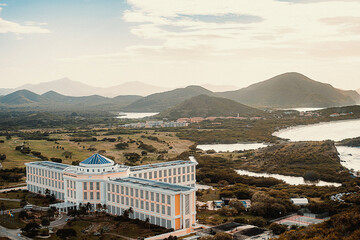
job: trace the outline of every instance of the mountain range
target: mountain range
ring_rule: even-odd
[[[16,88],[12,89],[0,89],[0,95],[4,95],[21,90],[28,90],[41,95],[42,94],[51,91],[55,91],[60,94],[68,96],[77,96],[75,97],[97,95],[108,97],[113,97],[121,95],[135,95],[146,96],[154,93],[161,92],[169,90],[169,88],[156,86],[137,81],[132,82],[128,82],[113,86],[104,88],[105,87],[96,87],[76,81],[71,80],[68,78],[63,78],[53,81],[45,82],[37,84],[26,84]]]
[[[315,81],[301,74],[292,72],[276,76],[267,80],[263,81],[235,91],[230,91],[221,93],[221,96],[240,102],[247,105],[258,107],[276,107],[280,108],[295,107],[326,107],[333,106],[354,105],[360,102],[360,95],[355,91],[348,91],[337,89],[329,84],[327,84]]]
[[[299,73],[285,73],[272,78],[249,86],[238,90],[221,92],[213,92],[203,87],[194,85],[158,93],[154,93],[144,97],[139,94],[131,94],[131,91],[121,92],[115,97],[105,97],[98,94],[89,96],[67,96],[56,91],[48,91],[44,93],[38,94],[28,90],[19,90],[4,96],[0,96],[0,107],[5,108],[29,108],[34,107],[38,109],[88,109],[113,110],[131,112],[163,112],[182,103],[187,100],[200,95],[225,98],[245,105],[257,108],[284,108],[307,107],[330,107],[350,105],[354,105],[360,103],[360,95],[355,91],[348,91],[337,89],[328,84],[315,81]],[[66,90],[81,93],[90,90],[80,83],[65,79],[61,79],[59,87],[62,91]],[[38,85],[37,91],[41,92],[47,89],[46,84]],[[139,92],[148,87],[146,84],[139,83],[138,87]],[[235,107],[233,103],[227,102],[231,106]],[[214,102],[214,99],[207,99],[210,100]],[[28,85],[29,88],[34,85]],[[201,100],[205,100],[203,96]]]
[[[231,116],[235,117],[238,115],[243,117],[256,116],[263,116],[267,114],[264,111],[244,105],[229,99],[224,98],[205,95],[198,95],[187,100],[169,109],[162,112],[154,117],[161,118],[176,119],[180,118],[197,117],[208,117]]]

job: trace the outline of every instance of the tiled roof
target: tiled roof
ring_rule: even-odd
[[[99,154],[95,154],[81,162],[83,164],[109,164],[113,162],[109,159]]]

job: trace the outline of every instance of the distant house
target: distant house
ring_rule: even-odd
[[[299,206],[304,206],[308,204],[309,202],[307,198],[290,198],[290,200],[294,205]]]

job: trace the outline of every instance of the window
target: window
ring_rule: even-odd
[[[190,176],[191,175],[187,174],[187,181],[190,181]]]
[[[115,202],[115,196],[116,195],[112,194],[112,202]]]
[[[176,168],[174,168],[173,171],[173,175],[176,175]]]
[[[154,192],[151,192],[151,201],[154,201]]]
[[[119,185],[116,185],[116,192],[119,193]]]
[[[138,189],[135,189],[135,197],[138,197]]]
[[[137,198],[135,202],[135,207],[138,208],[139,206],[139,200]]]
[[[162,203],[165,203],[165,196],[166,195],[162,194]]]
[[[181,168],[178,168],[178,174],[181,174]]]
[[[146,180],[147,177],[147,173],[144,173],[144,177]]]
[[[159,199],[159,193],[156,193],[156,201],[159,202],[160,202]]]
[[[124,204],[124,196],[121,196],[121,204]]]
[[[182,182],[181,181],[181,176],[178,176],[178,183]]]
[[[116,185],[112,184],[112,192],[115,192],[115,186]]]
[[[87,182],[84,182],[83,185],[84,190],[87,190]]]
[[[130,198],[130,205],[133,206],[134,204],[134,199],[132,198]]]
[[[159,174],[159,178],[163,177],[162,176],[162,171],[160,169]]]
[[[133,188],[130,188],[130,196],[133,196],[134,195],[133,190]]]
[[[126,195],[129,195],[129,190],[127,186],[125,189]]]
[[[156,212],[159,213],[160,213],[160,205],[158,204],[156,204]]]
[[[176,183],[176,177],[173,177],[173,183]]]
[[[168,175],[171,176],[171,169],[168,169]]]
[[[94,197],[93,192],[90,192],[90,200],[93,200]]]
[[[90,182],[90,190],[93,190],[93,182]]]
[[[149,210],[149,202],[146,202],[146,210]]]
[[[139,176],[139,178],[142,178],[142,173],[140,173]]]
[[[183,182],[185,182],[185,175],[183,175],[182,178]]]
[[[119,195],[116,195],[116,202],[119,203]]]
[[[154,178],[157,178],[157,171],[154,171]]]
[[[84,192],[84,200],[87,200],[87,192]]]
[[[144,201],[141,201],[141,209],[144,209]]]
[[[145,198],[148,199],[149,199],[149,192],[147,191],[145,191]]]
[[[167,204],[169,204],[169,206],[171,202],[171,198],[169,194],[167,197]]]
[[[184,175],[185,171],[185,167],[182,167],[182,172]]]
[[[191,179],[193,182],[194,178],[194,174],[191,174]]]
[[[149,172],[149,179],[152,179],[152,172]]]
[[[194,172],[194,166],[191,166],[191,171]]]
[[[172,183],[172,178],[171,177],[168,179],[169,183]]]
[[[187,169],[187,173],[191,172],[190,171],[190,166],[188,166]]]
[[[151,211],[155,212],[154,211],[154,203],[151,203]]]
[[[165,207],[166,206],[162,205],[162,214],[165,214]]]
[[[100,192],[97,192],[97,200],[100,200]]]
[[[171,207],[167,207],[167,214],[170,215],[171,215]]]
[[[125,187],[121,186],[121,194],[124,194],[124,188]]]
[[[143,190],[140,190],[140,197],[143,198]]]
[[[129,205],[129,198],[127,196],[125,200],[126,200],[126,205]]]

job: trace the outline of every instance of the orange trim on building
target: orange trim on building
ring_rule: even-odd
[[[178,195],[175,195],[175,216],[180,215],[180,194],[176,194]]]
[[[175,220],[175,230],[176,230],[180,229],[181,225],[180,227],[180,218],[176,219]]]

